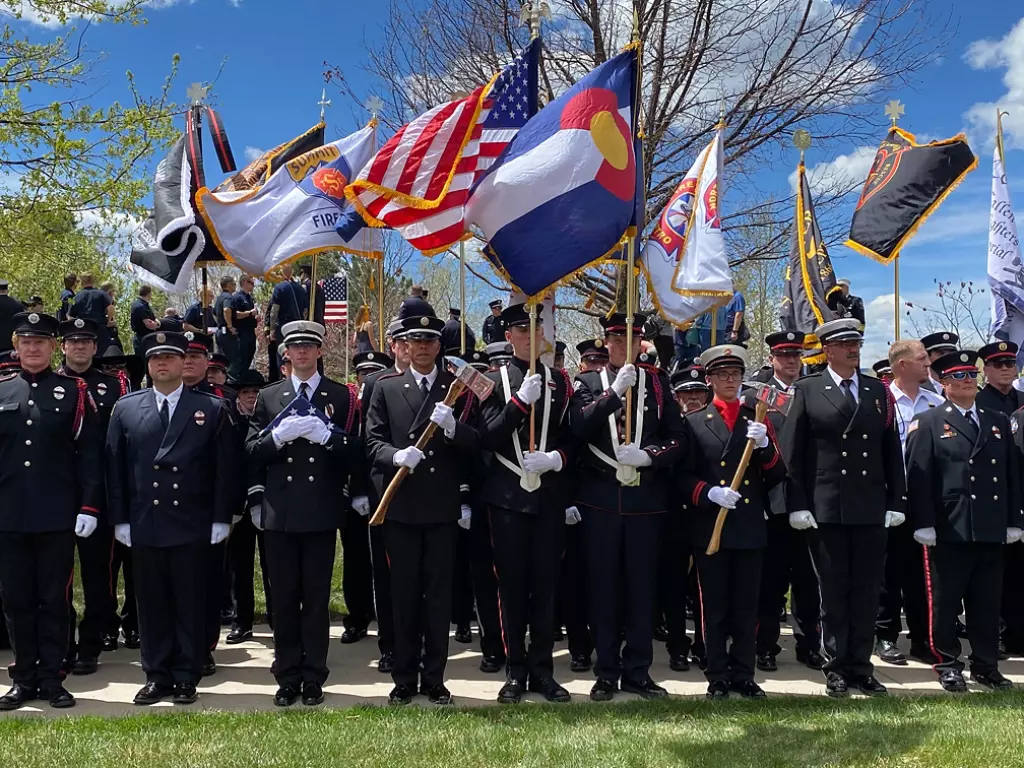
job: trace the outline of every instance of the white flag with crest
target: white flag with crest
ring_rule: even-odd
[[[992,297],[991,333],[999,338],[1017,343],[1020,347],[1024,347],[1024,266],[1021,261],[1020,245],[1002,157],[998,145],[994,151],[988,258],[987,271]],[[1022,358],[1018,354],[1018,368]]]

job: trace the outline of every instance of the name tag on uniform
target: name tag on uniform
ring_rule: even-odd
[[[194,414],[194,420],[197,425],[201,427],[206,423],[206,414],[201,410],[197,410]]]
[[[1002,436],[1001,432],[997,426],[993,425],[992,428],[992,433],[994,437],[1001,440]]]

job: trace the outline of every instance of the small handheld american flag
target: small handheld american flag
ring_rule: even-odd
[[[324,324],[339,323],[344,324],[348,321],[347,310],[348,306],[347,295],[347,276],[336,276],[321,281],[321,288],[324,298]]]

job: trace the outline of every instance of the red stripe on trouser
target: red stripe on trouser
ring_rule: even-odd
[[[705,656],[706,654],[707,643],[706,632],[706,613],[704,609],[703,597],[700,574],[700,570],[698,565],[696,575],[697,575],[698,597],[701,608],[701,615],[702,637],[704,639],[705,649]]]
[[[508,640],[505,627],[503,621],[503,617],[501,595],[501,580],[498,571],[497,563],[493,558],[494,547],[493,516],[491,507],[487,506],[490,529],[489,533],[492,549],[492,553],[493,569],[497,585],[498,615],[503,645],[507,658],[509,654]]]
[[[937,651],[934,640],[934,630],[935,616],[930,561],[927,546],[922,545],[925,574],[926,593],[929,613],[929,647],[936,661],[932,666],[933,671],[937,672],[936,665],[941,661],[941,657]]]
[[[110,595],[115,598],[115,607],[116,605],[116,590],[114,582],[114,572],[113,565],[115,553],[116,539],[111,539],[110,554],[108,566],[108,586]]]

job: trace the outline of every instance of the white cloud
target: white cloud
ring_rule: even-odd
[[[56,29],[65,25],[54,14],[41,12],[33,0],[18,0],[14,11],[7,7],[0,7],[0,16],[11,18],[17,18],[24,22],[50,29]],[[146,0],[142,7],[156,9],[165,8],[184,3],[190,5],[195,3],[199,0]],[[109,0],[109,5],[114,8],[126,4],[126,0]],[[84,17],[80,14],[69,13],[67,24]],[[242,0],[229,0],[236,6],[240,4]]]
[[[247,162],[252,162],[256,160],[264,154],[266,150],[256,147],[250,146],[246,146],[244,150],[244,155]]]
[[[996,126],[996,108],[1011,113],[1003,118],[1003,124],[1007,146],[1013,148],[1024,148],[1024,18],[1021,18],[1003,39],[995,40],[985,39],[972,42],[965,51],[964,60],[972,68],[978,70],[1005,70],[1002,81],[1007,90],[994,102],[976,102],[963,115],[969,130],[980,135],[976,138],[985,146],[992,147]]]
[[[94,209],[77,212],[75,216],[80,229],[89,233],[99,236],[122,240],[131,236],[142,224],[143,220],[132,215]]]
[[[817,195],[823,192],[837,193],[845,191],[850,192],[860,189],[870,170],[877,151],[876,146],[860,146],[849,153],[838,156],[833,160],[817,164],[807,170],[812,193]],[[797,172],[793,171],[789,177],[790,188],[794,193],[797,188]]]
[[[230,5],[231,5],[236,8],[238,8],[242,6],[243,0],[229,0]]]

